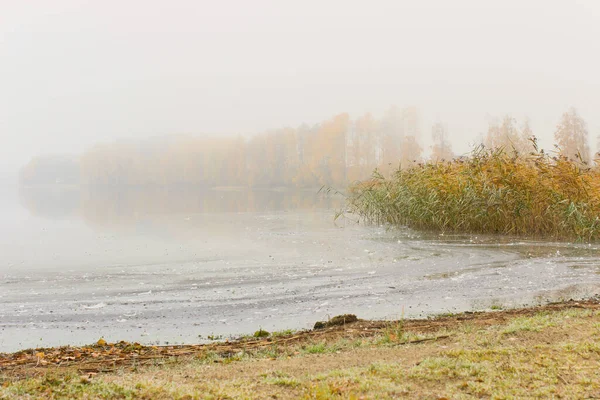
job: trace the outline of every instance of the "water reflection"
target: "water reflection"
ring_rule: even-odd
[[[73,217],[80,217],[92,225],[104,225],[108,223],[128,224],[149,216],[174,215],[186,215],[212,213],[237,213],[297,210],[336,209],[343,207],[343,196],[323,195],[316,190],[269,190],[166,188],[127,188],[115,190],[104,188],[51,187],[19,189],[20,204],[35,216],[54,219]]]
[[[349,218],[333,222],[333,209],[343,206],[343,197],[325,197],[314,191],[148,189],[96,190],[75,188],[20,189],[20,203],[39,219],[16,211],[11,223],[0,225],[4,235],[0,243],[0,316],[0,350],[29,347],[39,344],[38,330],[44,329],[44,344],[90,343],[102,336],[147,343],[177,340],[190,343],[196,341],[199,334],[248,333],[261,326],[271,330],[308,327],[330,315],[352,312],[364,318],[399,318],[399,310],[405,310],[407,318],[435,313],[530,304],[550,299],[584,297],[600,293],[600,244],[575,244],[481,235],[452,235],[357,224]],[[6,208],[20,209],[12,197]]]

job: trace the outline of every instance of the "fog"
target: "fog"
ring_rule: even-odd
[[[488,308],[496,304],[512,306],[569,298],[589,297],[600,292],[600,246],[492,235],[451,235],[357,223],[358,214],[338,212],[347,209],[345,198],[335,191],[371,176],[375,168],[385,175],[402,166],[429,159],[444,160],[467,153],[476,144],[512,146],[522,154],[531,152],[530,134],[538,136],[541,147],[551,148],[557,124],[564,155],[587,163],[600,133],[599,63],[600,9],[599,1],[483,0],[280,1],[0,0],[0,255],[0,353],[27,348],[125,340],[147,344],[197,343],[199,335],[247,334],[257,330],[304,329],[330,316],[351,312],[367,319],[409,317]]]
[[[473,141],[486,131],[490,120],[508,114],[518,119],[530,117],[532,130],[547,147],[562,113],[573,106],[587,122],[592,142],[600,132],[599,66],[597,39],[600,35],[600,4],[595,1],[484,1],[476,0],[440,1],[312,1],[292,2],[270,1],[102,1],[61,0],[20,2],[0,0],[0,132],[5,150],[0,161],[3,177],[13,173],[34,156],[47,153],[78,154],[95,144],[123,138],[136,139],[169,134],[249,135],[269,129],[316,123],[346,111],[353,119],[369,111],[380,117],[391,105],[418,107],[424,148],[428,150],[431,125],[439,120],[445,124],[456,153],[466,152]]]

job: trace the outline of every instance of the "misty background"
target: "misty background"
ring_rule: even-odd
[[[598,292],[600,259],[596,245],[527,240],[492,235],[488,239],[445,235],[357,223],[355,214],[333,218],[348,204],[343,196],[318,193],[321,186],[344,190],[349,183],[368,178],[376,167],[385,174],[417,160],[461,156],[482,140],[493,145],[518,144],[521,154],[530,150],[529,133],[539,136],[541,147],[550,148],[560,122],[566,156],[596,148],[600,127],[599,73],[600,3],[596,1],[484,0],[369,1],[168,1],[0,0],[0,290],[0,352],[39,347],[93,343],[100,337],[149,344],[198,343],[198,335],[247,334],[260,327],[270,331],[312,327],[315,321],[351,311],[364,318],[398,318],[397,312],[406,308],[408,317],[564,298],[589,297]]]
[[[445,123],[455,154],[467,152],[474,141],[487,131],[490,120],[508,115],[520,120],[529,116],[532,131],[547,148],[562,113],[573,106],[587,122],[593,150],[600,130],[598,38],[600,34],[600,3],[593,1],[422,1],[311,1],[293,2],[269,1],[127,1],[87,1],[19,2],[2,0],[0,6],[0,130],[4,150],[0,162],[0,180],[14,180],[19,168],[40,153],[78,154],[99,142],[177,134],[210,135],[249,135],[270,129],[318,123],[344,111],[354,118],[371,111],[378,118],[392,105],[419,109],[422,147],[429,152],[431,125],[438,121]]]

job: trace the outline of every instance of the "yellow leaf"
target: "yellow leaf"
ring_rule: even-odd
[[[102,338],[100,338],[97,343],[100,346],[104,346],[108,343]]]

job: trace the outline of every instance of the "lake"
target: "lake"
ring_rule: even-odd
[[[146,344],[197,343],[212,337],[246,334],[259,330],[303,329],[337,314],[353,313],[362,318],[410,318],[442,313],[515,306],[597,295],[600,291],[600,245],[561,243],[489,236],[432,234],[360,224],[350,215],[333,220],[337,210],[343,209],[343,197],[318,194],[316,190],[293,191],[224,189],[214,190],[168,189],[82,189],[74,187],[21,188],[3,187],[0,202],[0,353],[35,347],[93,343],[103,336],[109,342],[123,340]]]

